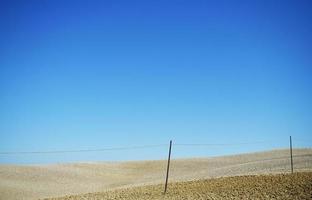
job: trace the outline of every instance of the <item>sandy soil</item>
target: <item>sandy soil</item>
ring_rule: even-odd
[[[293,174],[263,175],[256,175],[228,177],[222,178],[202,180],[185,182],[171,183],[168,188],[167,193],[163,195],[163,185],[144,186],[99,193],[92,193],[81,195],[49,199],[50,200],[103,200],[101,199],[110,200],[120,199],[135,200],[179,200],[183,199],[192,200],[231,200],[235,199],[239,200],[244,199],[251,199],[255,200],[262,199],[266,200],[270,199],[291,200],[307,200],[312,198],[312,172],[298,172]]]
[[[146,161],[111,163],[80,163],[66,164],[44,165],[30,166],[0,165],[0,200],[21,199],[35,199],[51,197],[58,197],[67,195],[99,192],[119,188],[143,185],[158,184],[164,181],[166,165],[166,161]],[[275,150],[265,152],[210,158],[185,159],[173,160],[170,173],[170,182],[212,178],[227,176],[278,173],[289,172],[290,168],[289,163],[289,150]],[[312,171],[312,149],[294,149],[294,165],[295,171]]]

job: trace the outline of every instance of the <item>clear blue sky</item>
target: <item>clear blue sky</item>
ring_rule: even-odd
[[[181,1],[78,1],[30,0],[26,1],[0,1],[0,151],[33,151],[66,150],[167,143],[171,138],[176,143],[230,143],[254,141],[272,141],[272,143],[233,148],[227,147],[210,149],[174,148],[174,156],[206,156],[267,149],[288,146],[288,135],[293,135],[295,147],[312,147],[312,36],[312,1],[261,0],[257,1]],[[0,163],[30,163],[97,160],[158,159],[165,158],[167,147],[138,151],[130,151],[51,155],[0,155]]]

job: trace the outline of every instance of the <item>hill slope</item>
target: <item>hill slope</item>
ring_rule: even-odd
[[[166,160],[162,161],[141,161],[110,163],[82,163],[66,164],[44,165],[30,166],[0,165],[0,199],[10,200],[11,199],[33,199],[63,196],[73,194],[81,194],[85,193],[96,192],[123,187],[129,187],[148,184],[158,184],[164,181],[166,165]],[[183,159],[173,160],[172,162],[169,181],[182,181],[227,176],[274,173],[289,172],[289,150],[275,150],[264,152],[211,158]],[[296,149],[294,152],[294,166],[296,171],[312,171],[312,149]]]
[[[121,199],[136,200],[167,200],[176,200],[180,199],[197,200],[203,199],[207,200],[248,199],[263,199],[300,200],[311,199],[312,193],[312,172],[301,172],[297,173],[291,174],[241,176],[220,178],[186,182],[173,183],[169,185],[169,189],[165,196],[163,193],[163,185],[137,187],[99,193],[92,193],[81,195],[49,199],[50,200],[78,200],[85,199],[100,200],[104,199],[109,200]]]

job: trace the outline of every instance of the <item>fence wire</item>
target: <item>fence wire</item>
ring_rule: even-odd
[[[74,153],[93,152],[114,151],[128,150],[137,149],[145,149],[161,147],[166,147],[169,145],[167,144],[151,144],[149,145],[130,146],[116,147],[101,148],[95,149],[86,149],[64,150],[60,150],[38,151],[4,151],[0,152],[0,155],[10,155],[29,154],[57,154]],[[275,142],[269,141],[254,141],[252,142],[228,143],[173,143],[172,146],[179,146],[184,147],[182,146],[188,147],[186,146],[199,147],[208,147],[237,146],[251,145],[260,144],[272,144]],[[307,142],[307,140],[299,139],[295,139],[295,141],[304,142],[302,141]]]
[[[29,154],[53,154],[72,153],[91,152],[92,152],[113,151],[138,149],[143,149],[159,147],[167,146],[167,144],[155,144],[153,145],[147,145],[137,146],[119,147],[104,148],[96,149],[87,149],[69,150],[62,150],[44,151],[20,151],[12,152],[14,151],[6,152],[0,152],[0,155],[4,155]]]

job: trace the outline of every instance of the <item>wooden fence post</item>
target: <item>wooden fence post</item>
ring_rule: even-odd
[[[291,168],[291,173],[293,173],[293,159],[292,146],[292,138],[290,135],[290,154]]]
[[[168,160],[167,165],[166,180],[165,185],[164,194],[166,194],[168,181],[169,171],[170,164],[171,152],[172,144],[172,140],[170,140],[169,151]]]

